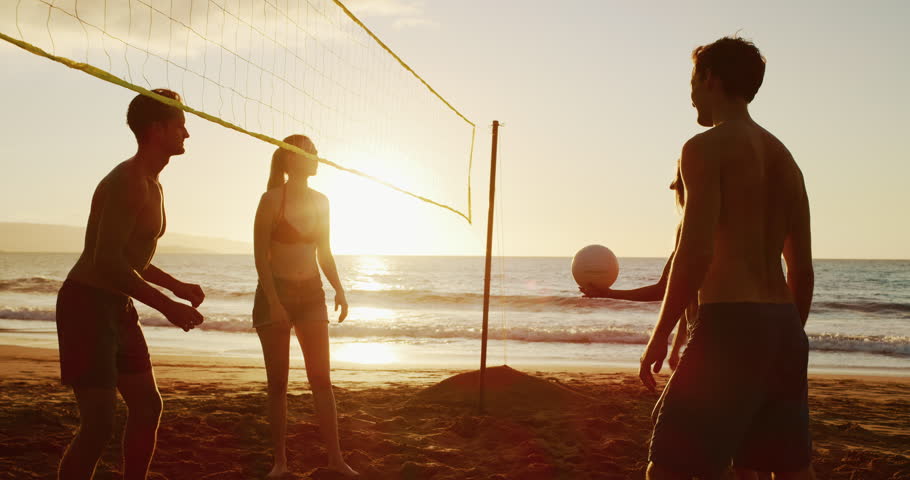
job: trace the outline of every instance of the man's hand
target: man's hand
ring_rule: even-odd
[[[582,293],[584,297],[593,298],[610,298],[610,289],[600,289],[592,285],[587,285],[589,286],[579,287],[579,289]]]
[[[172,291],[174,295],[191,303],[194,308],[196,308],[204,301],[205,295],[200,285],[194,284],[184,283],[180,282]]]
[[[659,373],[662,367],[663,362],[667,355],[667,337],[654,334],[651,338],[641,358],[639,377],[643,384],[652,392],[656,392],[656,382],[652,374],[652,365],[653,367],[653,373]]]
[[[193,307],[177,302],[172,302],[166,311],[162,312],[171,323],[181,328],[186,332],[203,323],[204,319],[202,315]]]
[[[339,307],[341,307],[341,312],[339,316],[338,323],[342,323],[346,318],[348,314],[348,305],[344,291],[336,292],[335,299],[335,306],[334,310],[338,311]]]

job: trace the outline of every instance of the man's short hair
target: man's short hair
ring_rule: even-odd
[[[178,115],[181,110],[177,108],[145,95],[139,94],[130,102],[127,113],[127,124],[138,140],[141,139],[148,127],[157,122],[165,122]],[[155,89],[151,91],[165,97],[181,102],[181,98],[179,94],[173,91],[166,89]]]
[[[766,61],[758,49],[752,42],[736,37],[724,37],[708,45],[700,46],[694,49],[692,56],[695,67],[694,75],[701,79],[708,70],[715,76],[721,79],[724,92],[731,97],[743,97],[747,103],[752,101],[763,81]]]

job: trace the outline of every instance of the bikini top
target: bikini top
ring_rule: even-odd
[[[285,244],[312,244],[316,242],[318,229],[314,227],[307,235],[301,234],[297,228],[290,224],[285,217],[286,193],[287,189],[286,185],[282,187],[282,199],[275,223],[273,225],[271,236],[273,242]],[[318,209],[317,212],[317,220],[316,224],[318,225]]]

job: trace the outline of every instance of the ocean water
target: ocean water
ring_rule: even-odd
[[[327,300],[330,311],[333,361],[348,364],[376,364],[394,367],[475,367],[479,364],[482,315],[483,257],[340,256],[336,258],[351,308],[348,320],[339,325],[331,311],[333,291],[326,281]],[[495,258],[493,271],[488,364],[564,367],[635,367],[657,317],[659,304],[582,298],[570,275],[570,258]],[[814,304],[806,329],[810,339],[810,368],[816,372],[845,372],[910,375],[910,261],[817,260]],[[200,310],[207,319],[199,329],[186,333],[172,326],[157,312],[139,304],[140,317],[153,352],[251,357],[262,355],[250,318],[256,277],[251,255],[158,255],[154,263],[183,281],[201,283],[208,297]],[[72,254],[0,253],[0,343],[55,347],[54,305],[56,292],[77,255]],[[661,273],[665,258],[622,258],[616,288],[633,288],[655,282]]]

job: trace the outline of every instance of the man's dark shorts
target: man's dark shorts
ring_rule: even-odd
[[[809,466],[811,447],[808,426],[807,380],[808,342],[795,306],[791,304],[734,303],[702,304],[688,345],[674,374],[666,386],[651,440],[650,460],[658,466],[688,475],[708,474],[728,468],[732,459],[735,466],[764,471],[797,471]]]
[[[119,374],[145,373],[152,369],[147,345],[138,320],[138,315],[132,301],[128,296],[96,288],[71,280],[66,280],[58,293],[56,312],[56,318],[61,368],[61,380],[64,385],[91,387],[116,387]]]

